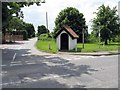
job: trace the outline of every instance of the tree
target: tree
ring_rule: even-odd
[[[29,6],[34,4],[34,2],[30,2],[26,0],[26,2],[6,2],[2,2],[2,30],[3,36],[2,40],[4,40],[1,42],[5,42],[5,34],[7,29],[8,31],[10,27],[8,27],[13,16],[14,14],[16,17],[23,18],[23,11],[22,13],[21,8],[25,6]],[[40,5],[41,2],[35,2],[37,5]]]
[[[86,22],[83,14],[79,12],[76,8],[71,7],[67,7],[67,8],[61,11],[57,17],[55,21],[54,36],[57,32],[57,31],[61,29],[63,25],[67,25],[71,27],[78,35],[79,37],[78,41],[82,42],[82,30],[84,29],[86,33],[87,31],[87,27],[85,23]]]
[[[93,43],[97,42],[96,35],[92,30],[91,34],[88,35],[88,41],[89,43]]]
[[[47,28],[43,25],[39,26],[38,27],[38,35],[42,34],[47,33],[49,32]]]
[[[9,25],[9,29],[10,29],[14,30],[12,29],[21,30],[24,28],[24,24],[23,20],[22,20],[17,17],[12,17],[10,21],[8,22],[10,22]]]
[[[96,16],[93,20],[92,23],[93,21],[92,27],[94,32],[96,32],[97,36],[100,30],[100,36],[102,41],[104,41],[104,44],[107,45],[108,44],[107,40],[111,40],[111,38],[112,38],[118,34],[120,33],[120,28],[119,30],[120,24],[118,23],[119,19],[119,18],[117,14],[117,10],[116,7],[112,8],[112,9],[108,6],[104,7],[106,6],[102,5],[97,9],[99,11],[95,12]]]
[[[35,30],[33,24],[27,23],[25,23],[25,30],[26,30],[28,34],[28,38],[32,38],[34,36],[35,32]]]

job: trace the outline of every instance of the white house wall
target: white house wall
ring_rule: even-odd
[[[69,35],[69,50],[71,50],[75,48],[77,43],[77,39],[72,39]]]
[[[56,46],[59,51],[60,47],[60,36],[57,36],[56,41],[56,45],[58,46]]]

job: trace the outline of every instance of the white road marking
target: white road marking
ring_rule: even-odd
[[[16,81],[18,82],[14,82],[4,83],[0,84],[1,86],[4,85],[16,84],[20,84],[22,82],[20,81]]]
[[[20,61],[13,61],[15,62],[11,62],[11,64],[20,63],[22,62]]]
[[[8,66],[6,65],[0,65],[3,67]]]
[[[23,64],[18,64],[20,63],[16,64],[10,64],[10,66],[16,66],[21,65]]]
[[[13,57],[12,62],[15,60],[16,56],[17,53],[15,53]]]
[[[28,62],[30,63],[26,63],[29,64],[37,64],[34,62]]]
[[[17,53],[15,53],[11,62],[12,64],[15,60],[16,56]],[[22,48],[22,46],[18,48],[18,50]]]

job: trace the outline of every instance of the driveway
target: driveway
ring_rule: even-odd
[[[24,41],[18,42],[15,44],[7,45],[7,44],[2,46],[2,65],[2,73],[1,71],[2,79],[2,84],[1,84],[3,88],[117,88],[118,86],[118,57],[117,55],[107,56],[83,56],[77,55],[57,54],[52,54],[39,51],[35,48],[35,45],[37,38],[33,38],[28,41]]]

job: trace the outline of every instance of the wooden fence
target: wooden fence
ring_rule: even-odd
[[[11,35],[10,33],[6,33],[5,38],[6,41],[23,41],[23,35]]]

